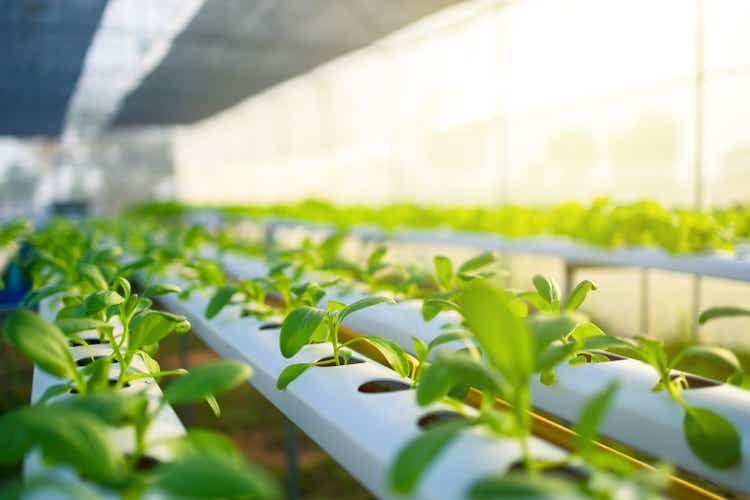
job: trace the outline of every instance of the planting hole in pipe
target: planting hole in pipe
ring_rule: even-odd
[[[715,387],[722,385],[722,383],[713,380],[698,376],[687,373],[673,373],[670,377],[671,380],[675,380],[677,378],[681,376],[686,380],[688,386],[685,388],[686,390],[695,389]]]
[[[364,393],[382,393],[404,391],[412,388],[410,384],[402,381],[389,379],[377,379],[366,382],[359,386],[358,391]]]
[[[110,357],[106,355],[96,355],[92,357],[90,356],[86,356],[77,360],[76,361],[76,365],[80,367],[86,366],[90,364],[95,360]],[[118,359],[112,359],[111,364],[118,364]]]
[[[135,462],[134,467],[136,471],[141,472],[145,472],[149,471],[162,463],[159,459],[149,456],[143,455]],[[131,454],[125,454],[126,458],[131,459]]]
[[[536,471],[536,472],[547,476],[570,480],[576,482],[582,482],[589,479],[589,474],[583,469],[571,465],[563,464],[544,468]],[[519,460],[510,465],[507,471],[510,472],[526,472],[527,470],[526,464],[523,461]]]
[[[94,345],[109,344],[109,342],[105,340],[103,340],[99,338],[95,338],[85,339],[84,337],[85,342],[90,346]],[[71,339],[68,343],[73,347],[83,345]]]
[[[577,357],[584,359],[586,363],[611,362],[624,360],[628,359],[627,357],[605,351],[592,351],[590,352],[582,352],[577,354]],[[604,357],[608,360],[595,359],[594,355]]]
[[[261,325],[260,325],[259,329],[262,330],[273,330],[280,329],[282,325],[280,322],[268,322]]]
[[[337,364],[332,356],[322,358],[315,362],[318,363],[322,363],[315,366],[322,367],[331,367],[349,365],[363,363],[364,361],[358,358],[352,357],[349,358],[348,361],[343,357],[339,355],[339,364]]]
[[[448,410],[439,410],[425,414],[418,419],[417,423],[420,428],[425,430],[436,424],[449,421],[465,419],[463,415],[457,412]]]
[[[109,379],[109,385],[110,387],[114,387],[116,385],[117,381],[116,379]],[[77,394],[78,390],[75,388],[71,388],[68,392],[72,394]],[[123,388],[126,388],[131,386],[130,382],[126,382],[123,386]]]

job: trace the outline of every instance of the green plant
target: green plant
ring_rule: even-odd
[[[107,489],[120,492],[124,498],[138,498],[151,492],[160,491],[175,495],[208,498],[229,497],[279,498],[279,490],[275,481],[266,473],[247,463],[225,437],[204,431],[194,431],[181,438],[171,439],[172,458],[151,469],[141,470],[140,463],[147,456],[150,444],[146,442],[147,430],[166,404],[194,401],[221,394],[245,379],[252,372],[246,365],[233,361],[221,361],[196,367],[193,371],[170,384],[155,404],[144,393],[126,394],[110,390],[93,394],[71,396],[57,401],[19,408],[0,417],[0,463],[17,463],[33,448],[39,449],[46,463],[70,465],[84,479]],[[134,441],[131,449],[113,441],[112,428],[131,428]],[[100,498],[85,484],[53,484],[77,498],[84,493]],[[5,492],[14,495],[49,486],[49,482],[37,480],[25,486],[15,485]]]
[[[685,374],[674,372],[686,359],[699,357],[728,367],[733,371],[726,381],[735,384],[741,384],[744,377],[744,372],[736,356],[730,351],[724,348],[696,345],[687,346],[670,358],[666,352],[662,341],[642,336],[631,338],[593,336],[584,340],[586,348],[601,349],[615,349],[627,352],[655,368],[659,378],[653,392],[664,390],[684,409],[683,428],[686,440],[694,454],[703,462],[712,467],[722,469],[734,466],[741,461],[740,436],[734,424],[718,413],[708,408],[692,406],[682,397],[682,392],[690,386]]]
[[[148,430],[167,405],[206,400],[217,415],[220,411],[216,398],[251,375],[249,366],[232,360],[201,365],[191,370],[161,370],[153,355],[162,339],[172,333],[184,333],[191,327],[185,317],[152,309],[151,297],[181,291],[173,285],[158,283],[146,286],[141,294],[135,293],[127,277],[137,271],[146,271],[165,263],[151,256],[137,258],[121,266],[121,248],[101,243],[102,234],[95,223],[85,223],[80,227],[57,220],[50,227],[29,236],[30,256],[25,262],[33,278],[34,289],[25,299],[29,306],[46,300],[58,310],[53,324],[25,308],[10,313],[4,325],[5,339],[44,371],[63,379],[62,383],[50,386],[33,406],[21,408],[0,416],[0,463],[17,463],[32,449],[39,449],[46,463],[67,465],[76,470],[83,482],[70,483],[45,475],[24,485],[14,484],[0,493],[15,497],[24,492],[52,488],[76,498],[100,498],[102,488],[118,492],[125,498],[138,498],[157,492],[171,496],[279,498],[278,485],[267,474],[246,462],[226,438],[199,431],[173,441],[174,453],[170,460],[150,470],[141,470],[141,460],[147,458],[151,446],[165,443],[160,439],[149,443]],[[121,392],[122,387],[139,378],[177,376],[158,397],[144,392]],[[79,369],[69,348],[82,344],[91,354],[91,363]],[[98,342],[110,346],[112,354],[94,357],[89,342],[94,331],[99,335]],[[128,429],[117,436],[133,436],[130,445],[112,442],[112,428]],[[146,370],[136,368],[135,357],[142,359]],[[183,479],[187,473],[190,477],[189,492]],[[120,373],[111,381],[111,367]],[[182,261],[180,256],[174,256],[170,262]],[[131,232],[129,237],[145,244]]]
[[[519,491],[519,487],[536,492],[549,491],[550,481],[537,475],[538,472],[572,462],[576,457],[590,460],[596,454],[591,444],[596,435],[596,430],[617,387],[612,385],[591,400],[583,410],[577,428],[579,435],[578,452],[561,462],[548,462],[534,459],[527,442],[531,432],[530,406],[531,396],[530,380],[533,374],[546,369],[558,361],[546,353],[548,346],[540,346],[535,341],[535,336],[513,306],[512,298],[504,291],[483,280],[474,280],[461,291],[458,300],[467,324],[474,335],[485,357],[459,352],[440,352],[424,370],[417,386],[417,402],[422,406],[442,400],[462,411],[462,407],[447,398],[455,387],[466,384],[481,391],[481,403],[477,414],[465,413],[463,419],[436,424],[425,431],[404,447],[392,465],[389,477],[394,491],[403,494],[412,492],[424,472],[432,461],[464,430],[470,427],[482,426],[494,435],[517,438],[521,452],[523,473],[481,480],[472,490],[471,496],[484,499],[489,492],[508,494]],[[564,486],[580,493],[593,494],[597,482],[591,479],[578,484]],[[494,403],[499,396],[508,403],[508,411],[499,411]],[[618,472],[624,472],[626,467],[620,467]]]
[[[280,335],[280,347],[282,355],[287,358],[294,356],[306,345],[312,342],[331,342],[333,350],[332,360],[324,360],[308,363],[298,363],[287,366],[281,373],[277,381],[277,388],[283,390],[286,386],[311,367],[333,363],[337,365],[347,364],[352,354],[347,348],[358,342],[365,342],[376,348],[399,374],[405,377],[409,375],[410,365],[405,351],[397,344],[385,338],[374,336],[355,337],[342,343],[339,339],[339,330],[344,319],[351,314],[365,308],[384,303],[395,303],[390,297],[370,296],[348,305],[329,299],[327,309],[308,306],[304,306],[290,312],[283,320]]]
[[[439,255],[434,257],[433,261],[434,267],[434,273],[431,277],[433,283],[438,291],[426,297],[423,301],[422,314],[425,321],[430,321],[442,310],[448,309],[459,310],[458,306],[454,300],[456,296],[464,285],[478,278],[487,278],[496,274],[493,272],[486,271],[477,272],[481,269],[485,268],[496,261],[496,256],[491,252],[484,252],[469,259],[461,264],[455,272],[452,261],[447,257]]]

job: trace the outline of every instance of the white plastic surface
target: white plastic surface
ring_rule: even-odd
[[[584,364],[576,366],[560,365],[557,370],[557,384],[548,387],[533,379],[533,403],[535,407],[573,422],[585,403],[597,392],[614,379],[620,380],[620,390],[602,426],[602,434],[651,455],[665,459],[684,469],[738,491],[750,494],[750,392],[727,384],[714,387],[685,390],[684,397],[690,404],[713,409],[733,422],[740,433],[742,460],[738,466],[723,470],[712,468],[702,463],[689,448],[682,430],[684,411],[665,391],[655,393],[650,390],[657,383],[657,375],[653,368],[637,360],[624,360],[615,362]],[[428,343],[443,332],[439,327],[458,318],[453,312],[443,312],[426,324],[420,315],[421,301],[411,300],[394,305],[382,304],[361,310],[345,319],[344,324],[365,335],[376,335],[389,338],[414,355],[412,337],[416,336]],[[232,260],[223,262],[228,273],[250,278],[246,270],[258,268],[255,259],[234,255]],[[357,291],[339,295],[334,292],[323,300],[333,299],[348,303],[365,296]],[[440,347],[440,349],[458,349],[466,346],[458,341]]]
[[[185,429],[171,406],[165,405],[150,426],[146,435],[146,443],[153,443],[147,447],[147,455],[160,460],[168,460],[171,456],[171,450],[166,441],[172,438],[177,438],[185,434]],[[24,479],[28,480],[36,476],[46,476],[51,475],[71,481],[78,481],[73,470],[65,466],[48,467],[42,462],[40,453],[34,450],[24,458]],[[35,366],[33,374],[31,404],[37,403],[49,386],[66,383],[64,379],[54,376]],[[152,407],[156,407],[161,391],[155,380],[150,377],[129,382],[131,386],[121,389],[126,392],[134,392],[145,391]],[[111,435],[118,448],[126,453],[134,449],[134,436],[130,428],[112,428]],[[112,350],[108,344],[72,347],[71,351],[75,360],[91,356],[108,355]],[[53,320],[60,303],[50,298],[42,301],[39,306],[39,314],[49,321]],[[147,369],[142,359],[136,355],[131,363],[132,367],[145,372]],[[114,379],[121,373],[118,364],[113,364],[110,369],[110,378]],[[42,493],[23,497],[36,499],[43,498],[52,498],[49,491]],[[122,328],[119,322],[113,321],[115,336],[119,337]],[[83,338],[94,338],[99,336],[93,331],[78,334]],[[63,394],[49,400],[53,401],[75,396],[70,394]],[[117,498],[110,492],[98,491],[109,498]],[[70,497],[59,493],[53,498],[68,498]]]
[[[187,302],[166,295],[163,301],[169,309],[187,316],[193,325],[193,331],[223,357],[245,361],[253,367],[254,374],[248,381],[355,477],[378,498],[393,498],[386,485],[386,471],[399,450],[420,431],[416,423],[419,417],[435,409],[448,409],[441,405],[421,409],[417,404],[412,390],[377,394],[360,393],[357,389],[362,383],[376,379],[400,379],[396,373],[358,354],[365,362],[344,367],[311,368],[290,384],[285,391],[276,390],[275,384],[279,374],[289,363],[314,361],[333,354],[329,343],[308,345],[291,359],[284,359],[279,350],[278,330],[259,330],[260,322],[253,318],[239,318],[237,308],[228,308],[212,320],[202,319],[207,299],[199,293],[193,293]],[[480,477],[501,472],[520,457],[516,441],[487,437],[479,430],[472,430],[457,439],[436,461],[424,477],[415,498],[430,499],[465,499],[466,490]],[[532,453],[539,458],[558,458],[564,456],[563,451],[539,439],[531,438]]]

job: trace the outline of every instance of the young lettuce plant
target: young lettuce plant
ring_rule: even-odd
[[[540,346],[550,346],[548,354],[559,357],[558,362],[562,362],[566,358],[571,358],[571,364],[577,364],[589,359],[593,361],[605,361],[609,359],[595,352],[588,353],[586,358],[576,356],[583,348],[582,339],[594,336],[605,336],[604,332],[589,320],[587,316],[577,311],[589,293],[597,289],[596,285],[589,280],[580,281],[569,294],[566,301],[562,302],[559,286],[553,278],[536,274],[532,279],[535,291],[513,292],[517,298],[525,300],[537,309],[537,313],[527,318],[527,323]],[[540,374],[540,380],[547,385],[553,384],[555,380],[554,365]]]
[[[252,373],[249,367],[236,361],[220,361],[199,366],[168,386],[158,401],[152,401],[142,393],[126,394],[109,390],[95,394],[70,396],[56,401],[19,408],[0,417],[0,463],[10,464],[20,462],[31,449],[39,449],[45,462],[70,466],[87,482],[77,483],[53,482],[52,486],[76,498],[99,497],[88,485],[92,482],[100,487],[118,492],[125,498],[137,498],[158,492],[170,495],[208,498],[229,497],[279,498],[279,489],[275,480],[268,474],[245,461],[228,439],[205,431],[192,432],[171,442],[173,457],[151,469],[142,470],[140,464],[154,443],[145,442],[149,428],[166,404],[190,402],[222,394],[243,381]],[[14,485],[4,492],[17,495],[51,487],[49,481],[38,481],[23,485]],[[118,446],[112,439],[112,428],[131,428],[134,439],[132,446]]]
[[[447,309],[458,310],[458,306],[455,302],[455,298],[464,285],[478,278],[488,278],[496,273],[487,271],[477,272],[481,269],[485,268],[496,261],[496,255],[491,252],[485,252],[467,260],[459,266],[458,270],[454,272],[453,263],[449,258],[441,255],[435,256],[433,260],[435,273],[431,278],[438,291],[423,299],[422,313],[424,321],[430,321],[441,311]]]
[[[468,385],[481,391],[482,396],[478,414],[433,425],[405,446],[390,467],[389,478],[394,492],[402,494],[412,493],[422,475],[437,456],[462,432],[470,427],[481,426],[494,435],[517,438],[521,452],[521,473],[511,472],[503,477],[483,479],[472,488],[470,496],[474,498],[494,498],[530,490],[528,497],[549,496],[551,486],[561,488],[565,491],[578,494],[592,494],[598,481],[591,479],[574,485],[540,476],[536,473],[548,469],[552,472],[578,458],[586,460],[596,455],[592,445],[599,424],[617,387],[612,385],[593,398],[584,408],[576,430],[579,434],[578,451],[562,461],[548,462],[534,459],[527,444],[531,431],[530,405],[531,397],[530,376],[548,367],[545,363],[555,362],[547,352],[547,348],[536,345],[535,337],[522,317],[518,315],[511,296],[484,280],[476,280],[464,287],[458,298],[464,317],[486,358],[460,352],[439,352],[431,364],[427,365],[417,387],[417,402],[424,406],[440,400],[462,409],[446,398],[456,387]],[[494,404],[499,396],[508,403],[508,411],[499,411]]]
[[[640,336],[631,338],[593,336],[583,342],[588,347],[599,349],[615,348],[629,352],[636,358],[652,366],[660,377],[653,389],[654,393],[664,389],[684,410],[683,423],[683,431],[689,447],[702,462],[714,468],[725,469],[736,465],[741,461],[740,436],[734,424],[726,418],[709,408],[693,406],[683,398],[682,392],[690,386],[684,374],[674,372],[685,359],[697,357],[729,367],[732,372],[726,381],[738,385],[743,381],[744,373],[740,363],[735,354],[726,349],[718,347],[694,345],[686,347],[670,358],[665,350],[663,341]]]
[[[352,354],[348,348],[358,342],[368,343],[379,351],[395,371],[405,378],[410,374],[410,364],[405,351],[396,343],[378,336],[367,336],[355,337],[342,343],[339,339],[339,330],[344,319],[350,315],[365,308],[384,303],[396,303],[390,297],[370,296],[347,305],[330,299],[326,309],[309,306],[301,307],[290,312],[283,320],[280,335],[280,347],[282,355],[287,358],[293,357],[308,343],[330,341],[333,349],[332,358],[309,363],[297,363],[287,366],[281,373],[277,381],[277,388],[283,390],[294,380],[311,367],[332,364],[347,365]]]

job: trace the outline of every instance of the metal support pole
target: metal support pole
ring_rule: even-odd
[[[650,301],[649,298],[649,268],[641,268],[640,273],[640,283],[641,293],[639,328],[641,334],[647,334],[649,330],[650,309],[649,306]]]
[[[694,167],[694,204],[696,210],[700,210],[704,203],[703,180],[703,105],[704,83],[704,72],[703,7],[703,0],[696,0],[696,39],[695,54],[696,58],[695,83],[695,102]],[[698,318],[700,313],[702,278],[694,274],[693,281],[692,327],[692,341],[698,341]]]
[[[300,498],[299,483],[298,456],[298,444],[296,426],[288,418],[284,417],[285,423],[285,438],[284,442],[285,446],[286,468],[285,482],[286,496],[288,500],[296,500]]]
[[[190,332],[180,335],[179,336],[179,353],[180,367],[189,370],[190,366],[189,346],[190,342],[190,337],[189,339]],[[193,418],[193,412],[192,405],[185,405],[182,415],[182,420],[186,427],[191,425]]]
[[[699,327],[698,320],[701,310],[702,280],[701,276],[695,275],[693,279],[693,292],[691,318],[692,318],[691,339],[694,343],[699,341]]]
[[[564,273],[563,296],[568,298],[574,286],[573,284],[576,267],[575,265],[570,263],[569,261],[565,260],[564,263]]]

